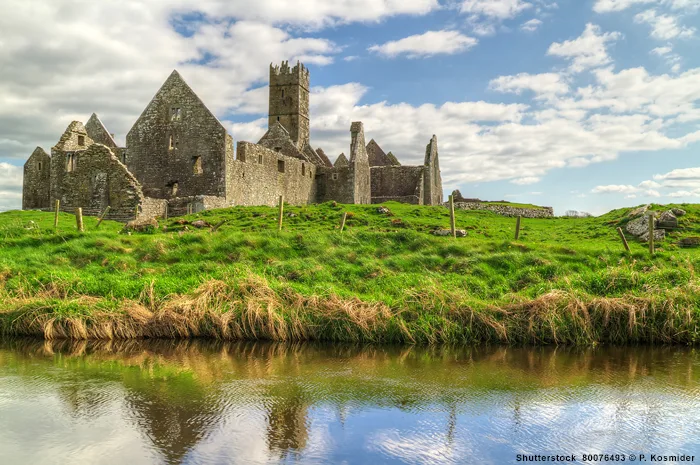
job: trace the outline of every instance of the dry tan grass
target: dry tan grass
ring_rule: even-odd
[[[700,290],[696,285],[670,291],[655,291],[644,297],[605,298],[581,295],[566,291],[552,291],[534,299],[512,298],[501,306],[480,307],[459,291],[447,292],[429,284],[422,292],[409,295],[398,310],[383,303],[344,298],[334,295],[306,297],[288,288],[274,289],[263,277],[252,275],[246,279],[233,283],[215,280],[206,281],[192,295],[171,295],[164,298],[157,297],[152,283],[144,289],[138,301],[124,300],[113,310],[102,310],[105,299],[87,296],[74,296],[59,283],[45,287],[33,295],[22,294],[12,297],[0,293],[6,311],[0,314],[0,330],[3,334],[40,336],[48,340],[59,339],[86,340],[90,339],[113,340],[140,338],[182,338],[207,337],[228,340],[254,339],[281,341],[324,340],[347,341],[386,341],[412,343],[469,342],[589,344],[599,342],[677,342],[694,343],[698,338],[698,314],[691,302],[699,300]],[[83,311],[60,312],[58,304],[65,304]]]

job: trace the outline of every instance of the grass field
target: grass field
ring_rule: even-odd
[[[692,344],[700,341],[700,287],[694,269],[700,265],[698,249],[681,249],[675,244],[680,237],[700,236],[700,205],[678,205],[689,213],[681,218],[681,229],[671,234],[652,257],[645,246],[630,238],[631,253],[626,253],[614,229],[628,221],[626,208],[595,218],[523,219],[520,241],[513,241],[515,219],[478,211],[456,211],[458,228],[467,229],[467,238],[435,237],[429,231],[450,225],[447,209],[387,203],[392,215],[377,213],[377,206],[323,204],[299,207],[285,206],[284,231],[277,232],[277,209],[268,207],[240,207],[208,211],[183,218],[189,222],[200,218],[212,224],[227,221],[215,232],[168,220],[155,231],[120,235],[121,224],[106,221],[95,231],[96,218],[85,218],[85,233],[77,233],[73,215],[60,214],[58,230],[54,230],[52,213],[10,211],[0,215],[0,332],[6,335],[38,335],[49,338],[209,337],[284,340],[295,339],[435,343],[481,342],[594,344],[600,342],[674,342]],[[345,232],[339,233],[339,221],[343,211],[349,212]]]

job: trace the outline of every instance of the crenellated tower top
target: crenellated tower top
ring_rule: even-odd
[[[283,61],[281,65],[270,65],[268,129],[278,122],[284,127],[299,150],[303,150],[304,146],[309,144],[309,134],[310,130],[309,117],[309,71],[300,61],[291,69],[288,61]]]

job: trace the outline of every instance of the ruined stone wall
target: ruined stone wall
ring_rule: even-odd
[[[378,166],[371,168],[371,189],[372,203],[380,203],[391,200],[413,204],[423,204],[424,166]]]
[[[23,174],[22,208],[26,210],[29,209],[43,209],[51,207],[50,188],[51,158],[42,148],[37,147],[24,165]]]
[[[100,144],[93,144],[86,150],[79,152],[79,158],[75,167],[72,171],[66,171],[64,166],[61,183],[57,188],[60,193],[61,210],[72,213],[75,208],[82,207],[84,215],[98,215],[110,205],[110,211],[107,218],[122,221],[133,219],[135,215],[136,207],[144,202],[144,196],[137,180],[117,158],[109,148]]]
[[[284,195],[285,201],[291,204],[306,204],[314,202],[316,198],[316,185],[315,181],[316,167],[310,162],[287,156],[256,144],[245,142],[237,142],[237,159],[233,166],[233,205],[277,205],[279,195]],[[283,165],[283,173],[281,168],[280,161]]]
[[[227,134],[225,129],[178,74],[174,71],[144,111],[127,135],[126,165],[142,184],[145,195],[155,198],[169,198],[198,195],[226,196],[227,143]]]
[[[553,207],[548,207],[532,208],[516,207],[504,205],[484,203],[466,202],[455,202],[455,209],[472,210],[484,210],[491,211],[500,215],[510,217],[514,217],[521,216],[525,218],[546,218],[554,216]],[[443,204],[448,206],[448,203]]]
[[[440,205],[443,201],[443,191],[439,163],[437,138],[434,134],[426,148],[426,153],[424,165],[425,166],[424,183],[424,204],[429,205]]]
[[[333,201],[350,204],[354,203],[354,191],[353,174],[349,166],[339,166],[332,168],[320,168],[317,172],[316,178],[317,190],[317,196],[316,201],[320,203],[328,201]]]
[[[371,189],[369,160],[366,148],[363,126],[362,122],[353,122],[351,125],[351,137],[350,174],[353,185],[353,201],[350,203],[361,204],[367,204],[371,203]]]
[[[71,189],[71,180],[70,171],[76,169],[81,166],[84,152],[94,143],[88,136],[83,124],[74,120],[68,127],[61,137],[58,142],[51,150],[50,195],[50,202],[52,203],[57,199],[63,199],[66,191]]]

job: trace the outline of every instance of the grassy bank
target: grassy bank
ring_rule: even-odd
[[[277,232],[276,208],[242,207],[204,212],[184,218],[216,224],[226,221],[216,232],[178,223],[180,219],[171,219],[154,232],[119,234],[122,224],[105,222],[95,231],[95,218],[85,218],[86,233],[75,232],[73,215],[61,214],[57,232],[53,228],[53,214],[36,212],[0,213],[0,333],[7,335],[37,335],[50,338],[212,337],[287,340],[303,339],[433,343],[444,342],[569,343],[625,342],[694,343],[700,341],[700,286],[694,270],[700,265],[697,249],[680,249],[675,244],[680,237],[700,235],[700,205],[683,205],[688,214],[681,218],[681,228],[659,246],[656,256],[649,256],[645,245],[631,241],[632,253],[625,253],[614,228],[625,225],[628,209],[617,210],[598,218],[525,219],[519,242],[512,241],[515,220],[486,212],[457,211],[458,227],[468,230],[465,238],[434,237],[429,231],[450,224],[446,208],[387,204],[391,215],[377,213],[377,207],[328,204],[285,208],[284,231]],[[337,231],[342,211],[350,212],[345,232]]]

